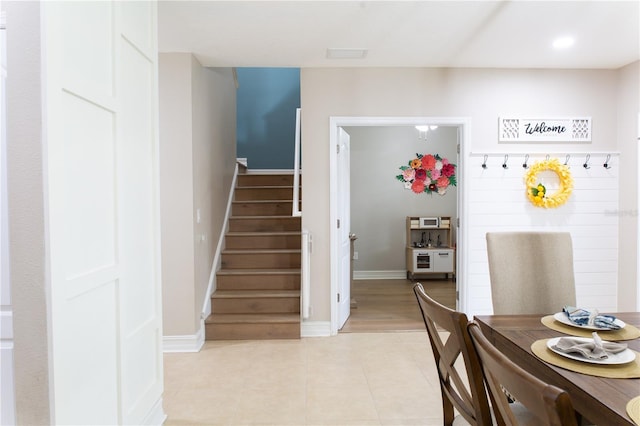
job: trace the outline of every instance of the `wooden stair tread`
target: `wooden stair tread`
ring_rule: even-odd
[[[302,251],[299,249],[262,249],[259,248],[255,249],[232,249],[224,250],[222,254],[266,254],[273,253],[277,254],[288,253],[299,253]]]
[[[235,190],[232,215],[228,220],[228,228],[225,235],[227,248],[223,250],[220,269],[216,272],[218,287],[211,297],[213,313],[206,320],[206,340],[273,339],[300,339],[300,286],[301,270],[300,263],[301,219],[291,215],[294,186],[292,177],[269,173],[250,173],[239,176]]]
[[[281,204],[290,203],[294,200],[293,199],[289,200],[283,199],[276,199],[272,200],[266,199],[262,199],[258,200],[235,200],[231,202],[234,204],[263,204],[276,203]]]
[[[220,269],[217,273],[221,275],[290,275],[300,275],[300,269],[290,268],[286,269]]]
[[[287,314],[283,313],[278,313],[276,314],[217,314],[209,316],[205,321],[205,323],[226,323],[230,324],[253,323],[300,323],[300,314],[298,313]]]
[[[231,216],[230,219],[246,220],[267,219],[300,219],[300,218],[296,216],[286,215],[246,215],[244,216]]]
[[[212,296],[212,298],[220,299],[227,298],[254,298],[258,297],[265,298],[298,297],[300,296],[300,290],[217,290]]]
[[[294,190],[293,189],[293,185],[244,185],[236,187],[236,189],[272,189],[274,188],[279,189],[284,189],[282,188]]]
[[[253,236],[251,235],[260,236],[283,236],[296,235],[300,235],[303,233],[300,231],[270,231],[266,232],[254,231],[248,231],[244,232],[238,231],[231,231],[226,233],[226,236],[232,236],[230,237],[241,236]]]

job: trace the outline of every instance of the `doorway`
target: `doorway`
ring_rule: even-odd
[[[375,128],[381,130],[385,128],[402,128],[415,133],[416,140],[419,134],[414,127],[418,125],[435,126],[446,128],[453,132],[458,143],[458,151],[454,145],[448,159],[457,165],[456,173],[458,180],[457,192],[454,196],[456,217],[460,218],[463,211],[464,192],[462,183],[464,150],[464,141],[468,140],[469,118],[437,117],[331,117],[330,122],[330,213],[331,223],[337,225],[331,229],[331,291],[332,295],[331,324],[331,334],[337,334],[339,328],[346,319],[338,308],[339,292],[349,284],[343,281],[351,274],[345,274],[343,270],[345,262],[340,262],[344,255],[339,236],[339,221],[344,223],[344,218],[351,218],[352,223],[358,222],[366,226],[366,214],[358,218],[353,217],[349,203],[344,201],[343,193],[351,188],[349,182],[339,178],[345,173],[340,170],[342,162],[340,152],[336,147],[340,141],[340,129],[345,128],[353,130],[359,128]],[[455,286],[458,297],[457,309],[465,309],[465,255],[460,248],[464,246],[465,237],[464,228],[456,227],[457,235],[456,277]],[[414,148],[398,148],[398,151],[407,158],[391,168],[386,164],[383,171],[371,163],[371,173],[384,174],[393,182],[399,171],[399,167],[415,156]],[[409,191],[408,195],[415,197],[426,203],[431,197],[438,197],[440,195],[414,194]],[[392,239],[403,247],[405,246],[405,235],[403,231]],[[428,146],[428,142],[423,140],[423,148],[417,152],[436,154]],[[394,275],[403,274],[401,270],[381,271],[382,275],[389,274]],[[404,211],[398,208],[398,215],[404,228]],[[395,181],[399,192],[403,191],[401,182]],[[374,232],[390,232],[387,226]],[[402,248],[394,256],[405,256]],[[384,278],[402,278],[395,276],[388,276]],[[379,251],[384,251],[386,247],[380,247]],[[373,194],[374,198],[376,188],[372,188]],[[373,203],[370,208],[377,208]],[[443,213],[434,212],[439,216]]]

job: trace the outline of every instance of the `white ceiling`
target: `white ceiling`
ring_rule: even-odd
[[[595,68],[616,69],[640,59],[640,1],[399,1],[243,1],[161,1],[158,6],[159,32],[159,51],[164,52],[193,52],[204,66],[223,67],[487,67],[512,68]],[[364,59],[326,59],[327,48],[364,48],[369,50]],[[554,50],[550,44],[557,36],[575,36],[575,46],[563,51]]]

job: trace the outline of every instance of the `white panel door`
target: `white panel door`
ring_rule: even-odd
[[[53,380],[54,386],[54,423],[59,424],[147,424],[161,405],[162,376],[157,184],[156,6],[154,2],[105,2],[45,2],[43,6],[46,102],[45,106],[46,176],[48,207]]]
[[[9,277],[7,196],[6,177],[6,113],[5,102],[7,70],[6,55],[6,42],[5,17],[1,6],[0,8],[0,33],[0,425],[6,425],[15,424],[14,358],[13,319],[13,311],[11,299],[11,290]]]
[[[350,314],[350,278],[351,274],[350,267],[350,170],[350,136],[343,128],[339,128],[338,177],[339,194],[338,197],[338,218],[339,222],[338,235],[339,251],[338,274],[338,329],[341,329],[347,320]]]

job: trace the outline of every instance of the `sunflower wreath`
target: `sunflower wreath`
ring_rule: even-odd
[[[532,203],[537,207],[550,208],[558,207],[565,203],[571,194],[573,189],[573,180],[568,166],[562,164],[556,159],[535,162],[530,168],[525,176],[525,183],[527,190],[527,196]],[[537,178],[537,174],[544,171],[552,171],[558,176],[560,183],[559,189],[552,195],[547,194],[547,189]]]

